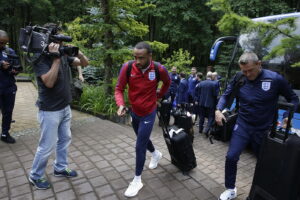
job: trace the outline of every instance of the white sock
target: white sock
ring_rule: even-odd
[[[156,149],[153,153],[152,151],[152,156],[155,157],[157,157],[159,154],[157,150]]]
[[[135,182],[141,182],[141,175],[139,176],[135,176],[133,180]]]

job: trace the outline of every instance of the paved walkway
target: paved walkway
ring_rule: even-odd
[[[0,199],[73,199],[126,199],[123,194],[134,174],[135,152],[135,138],[131,127],[110,122],[73,110],[72,132],[73,140],[70,147],[69,160],[71,168],[78,170],[79,176],[73,179],[57,178],[52,175],[52,164],[54,157],[53,155],[49,161],[47,169],[47,176],[53,186],[50,190],[42,191],[33,189],[29,184],[27,179],[39,138],[39,131],[36,116],[37,110],[34,105],[37,95],[37,91],[31,83],[18,83],[18,90],[13,119],[17,120],[12,126],[11,134],[17,138],[17,144],[10,145],[0,142]],[[170,163],[170,157],[162,137],[160,128],[156,125],[153,130],[152,139],[156,147],[163,152],[163,157],[158,168],[152,171],[148,167],[150,154],[147,155],[146,165],[142,177],[144,187],[135,199],[182,199],[187,200],[191,199],[208,200],[216,199],[223,190],[224,178],[224,160],[228,144],[216,141],[212,146],[204,136],[196,135],[194,145],[198,166],[187,176],[183,176],[181,172]],[[246,152],[240,158],[237,182],[239,195],[237,199],[245,199],[250,189],[254,168],[256,162],[252,154]]]

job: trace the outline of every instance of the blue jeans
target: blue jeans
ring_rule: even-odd
[[[68,164],[67,157],[68,152],[67,151],[69,146],[71,142],[71,137],[70,122],[72,116],[70,106],[68,106],[63,109],[58,111],[44,111],[40,110],[38,113],[38,120],[40,124],[41,134],[38,147],[35,156],[30,174],[31,178],[36,180],[42,178],[45,172],[45,169],[47,165],[48,159],[52,152],[56,147],[56,159],[53,164],[54,170],[57,171],[62,171],[67,168]]]
[[[150,139],[150,137],[154,123],[156,114],[156,110],[154,110],[154,111],[146,116],[141,117],[136,115],[135,113],[131,112],[132,121],[132,125],[135,133],[137,137],[136,144],[136,168],[135,175],[139,177],[142,173],[146,157],[146,152],[147,148],[150,152],[152,152],[156,151]]]

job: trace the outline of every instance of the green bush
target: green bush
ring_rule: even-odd
[[[114,95],[108,96],[105,92],[105,84],[101,84],[103,85],[84,85],[83,90],[79,103],[79,105],[81,109],[90,111],[94,113],[95,114],[101,114],[105,115],[112,116],[116,115],[117,107],[117,106],[115,102]],[[128,103],[128,99],[127,90],[125,90],[124,95],[124,99],[126,103]],[[116,84],[117,80],[118,79],[113,79],[113,87],[114,89]]]

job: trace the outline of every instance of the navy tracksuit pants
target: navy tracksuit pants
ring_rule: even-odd
[[[135,113],[131,112],[132,121],[132,125],[135,133],[137,137],[136,142],[136,168],[135,175],[139,177],[142,173],[146,157],[146,150],[150,150],[149,151],[154,153],[155,149],[150,139],[150,137],[155,120],[156,114],[156,110],[153,111],[153,112],[145,116],[141,117],[136,115]]]
[[[237,124],[236,124],[234,128],[234,129],[227,154],[225,164],[225,187],[229,189],[231,189],[235,188],[236,177],[237,171],[237,164],[240,156],[242,152],[250,142],[252,149],[257,157],[259,153],[260,146],[265,135],[266,135],[267,131],[257,131],[252,129],[254,128],[247,127],[243,127]]]
[[[0,107],[2,114],[2,133],[9,133],[10,127],[11,127],[12,115],[14,107],[15,101],[16,91],[12,92],[4,92],[0,94]]]

